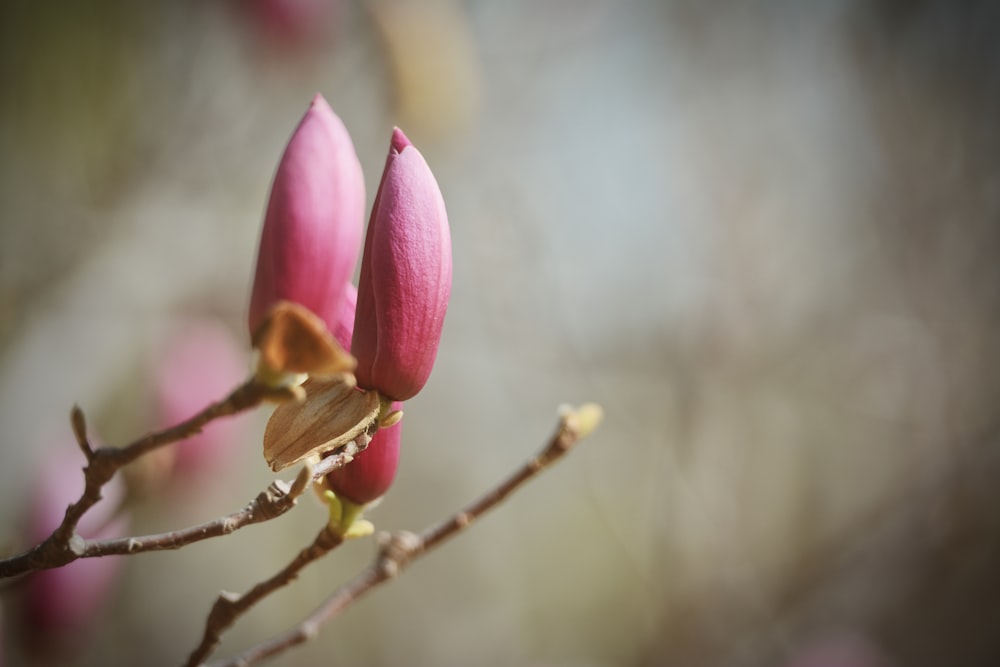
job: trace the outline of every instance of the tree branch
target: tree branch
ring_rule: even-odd
[[[191,667],[201,664],[214,651],[221,639],[221,635],[245,613],[265,597],[295,580],[302,569],[322,557],[341,544],[345,538],[343,534],[335,531],[328,522],[317,535],[312,544],[304,549],[283,569],[268,579],[259,583],[242,596],[224,592],[219,595],[206,620],[205,629],[200,643],[192,652],[186,664]],[[315,466],[305,466],[300,473],[299,479],[303,480],[303,488],[311,481],[317,481],[329,472],[345,465],[371,442],[371,436],[363,434],[336,452],[321,459]]]
[[[234,624],[236,620],[265,597],[295,580],[299,572],[309,564],[319,559],[344,542],[344,535],[334,530],[327,522],[309,546],[303,549],[280,571],[268,579],[259,583],[242,596],[224,592],[219,595],[206,620],[204,633],[201,641],[188,658],[187,667],[194,667],[200,664],[210,655],[221,639],[221,634]]]
[[[379,585],[395,577],[410,563],[457,535],[488,511],[496,507],[527,482],[561,458],[581,439],[593,431],[602,418],[601,408],[594,404],[587,404],[576,410],[563,407],[559,425],[543,450],[491,490],[447,519],[417,534],[403,531],[392,535],[383,534],[379,536],[380,548],[372,563],[334,593],[307,617],[284,633],[257,645],[228,660],[213,663],[213,667],[247,667],[279,654],[316,636],[323,626]],[[198,663],[189,661],[188,666]]]
[[[246,526],[274,519],[286,512],[296,505],[298,498],[308,486],[312,477],[310,467],[302,468],[291,485],[282,480],[274,480],[266,489],[262,491],[241,510],[205,523],[179,530],[157,534],[105,540],[85,540],[80,558],[101,557],[111,555],[126,555],[152,551],[177,549],[196,542],[228,534]]]
[[[68,507],[61,523],[47,539],[26,552],[0,560],[0,577],[11,577],[35,570],[62,566],[86,554],[88,543],[76,534],[76,528],[83,515],[101,499],[101,489],[119,469],[158,448],[194,435],[210,422],[218,418],[251,409],[265,400],[286,400],[297,397],[301,391],[296,388],[271,388],[251,378],[232,392],[224,399],[210,405],[188,420],[170,428],[144,436],[122,448],[104,447],[93,449],[87,439],[85,418],[79,407],[74,406],[71,415],[71,423],[74,434],[87,459],[87,464],[84,469],[85,487],[79,499]]]

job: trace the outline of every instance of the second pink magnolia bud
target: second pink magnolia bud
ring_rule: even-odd
[[[337,469],[327,475],[327,483],[337,496],[359,505],[365,505],[383,496],[389,489],[395,477],[398,466],[400,451],[402,421],[380,429],[375,434],[365,450],[361,452],[347,465]],[[392,404],[392,410],[399,410],[402,406],[397,402]]]
[[[419,392],[427,381],[435,360],[451,290],[452,266],[450,233],[444,202],[436,181],[423,157],[397,127],[393,134],[389,153],[367,232],[360,276],[352,352],[358,360],[356,374],[360,387],[374,389],[397,401],[407,400]]]

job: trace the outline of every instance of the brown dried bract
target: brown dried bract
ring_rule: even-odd
[[[328,330],[323,320],[301,305],[281,300],[270,312],[268,316],[253,335],[252,344],[259,351],[260,362],[268,371],[276,373],[304,373],[329,376],[353,371],[357,361],[339,345]]]
[[[267,424],[264,435],[264,457],[273,471],[278,471],[314,455],[321,455],[353,440],[366,431],[378,418],[380,407],[378,392],[359,390],[343,379],[328,381],[310,379],[302,386],[306,391],[306,400],[301,403],[283,403],[277,407]]]

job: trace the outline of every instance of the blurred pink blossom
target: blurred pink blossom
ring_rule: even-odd
[[[330,38],[338,22],[341,5],[340,0],[235,0],[235,8],[248,17],[263,40],[273,47],[285,50],[295,51],[320,44]]]
[[[31,573],[26,579],[22,593],[24,617],[29,630],[37,641],[49,637],[61,639],[85,630],[95,619],[109,597],[123,561],[117,556],[77,560],[63,567]],[[27,517],[27,539],[36,544],[48,537],[61,522],[69,505],[78,499],[84,488],[83,468],[86,463],[81,452],[75,446],[60,448],[44,460],[43,466],[32,487]],[[80,521],[77,532],[86,539],[110,539],[124,536],[128,528],[128,516],[119,512],[125,491],[121,478],[116,476],[102,490],[103,497]]]
[[[249,358],[232,334],[218,322],[208,319],[194,319],[187,322],[174,333],[155,360],[154,377],[154,400],[158,423],[163,427],[169,427],[188,419],[213,402],[222,399],[249,376]],[[246,414],[213,420],[201,432],[172,446],[174,451],[173,472],[182,476],[196,472],[218,471],[230,460],[246,431]]]

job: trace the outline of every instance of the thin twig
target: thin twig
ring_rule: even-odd
[[[275,480],[244,507],[238,511],[211,521],[184,529],[156,534],[105,540],[86,540],[81,558],[99,557],[111,555],[125,555],[153,551],[177,549],[199,541],[232,533],[241,528],[273,519],[283,514],[295,506],[299,497],[312,481],[310,467],[303,467],[291,485],[282,480]]]
[[[200,643],[192,652],[186,664],[190,667],[200,664],[210,656],[221,640],[221,635],[247,611],[268,595],[294,581],[302,569],[310,563],[322,557],[342,543],[345,536],[333,530],[328,522],[317,535],[312,544],[304,549],[282,570],[241,596],[225,592],[221,593],[214,604],[206,620],[205,629]],[[347,464],[370,443],[371,437],[364,433],[336,452],[324,457],[313,466],[305,466],[299,476],[305,486],[308,482],[318,480],[330,472]]]
[[[144,436],[122,448],[104,447],[92,449],[85,433],[86,426],[82,411],[76,406],[70,415],[74,434],[88,461],[84,469],[85,487],[79,499],[68,507],[61,523],[47,539],[28,551],[0,560],[0,577],[11,577],[35,570],[62,566],[84,555],[88,544],[76,533],[76,528],[82,516],[101,499],[101,489],[119,469],[158,448],[194,435],[212,420],[254,408],[265,400],[286,400],[297,395],[294,390],[269,388],[251,378],[222,400],[212,404],[188,420],[170,428]]]
[[[257,645],[236,656],[224,661],[213,663],[213,667],[247,667],[283,652],[316,636],[323,625],[331,620],[379,585],[395,577],[410,563],[457,535],[486,512],[502,503],[511,494],[563,456],[582,438],[588,435],[602,418],[599,406],[588,404],[575,411],[563,410],[559,426],[543,450],[491,490],[447,519],[417,534],[401,532],[388,536],[380,536],[380,549],[371,564],[335,592],[305,619],[284,633]]]
[[[361,452],[365,450],[372,439],[368,433],[363,433],[331,453],[324,456],[313,465],[312,476],[313,481],[320,481],[329,473],[346,465]]]
[[[84,454],[88,462],[93,458],[94,452],[87,435],[86,419],[82,410],[78,405],[74,405],[71,411],[71,427],[76,440],[81,450]]]
[[[343,535],[333,529],[327,523],[309,546],[303,549],[280,571],[268,579],[255,585],[251,590],[241,596],[225,592],[219,595],[206,620],[205,629],[201,641],[188,658],[186,665],[192,667],[202,664],[220,642],[222,633],[234,624],[236,620],[265,597],[295,580],[302,569],[322,557],[341,544],[344,539]]]

